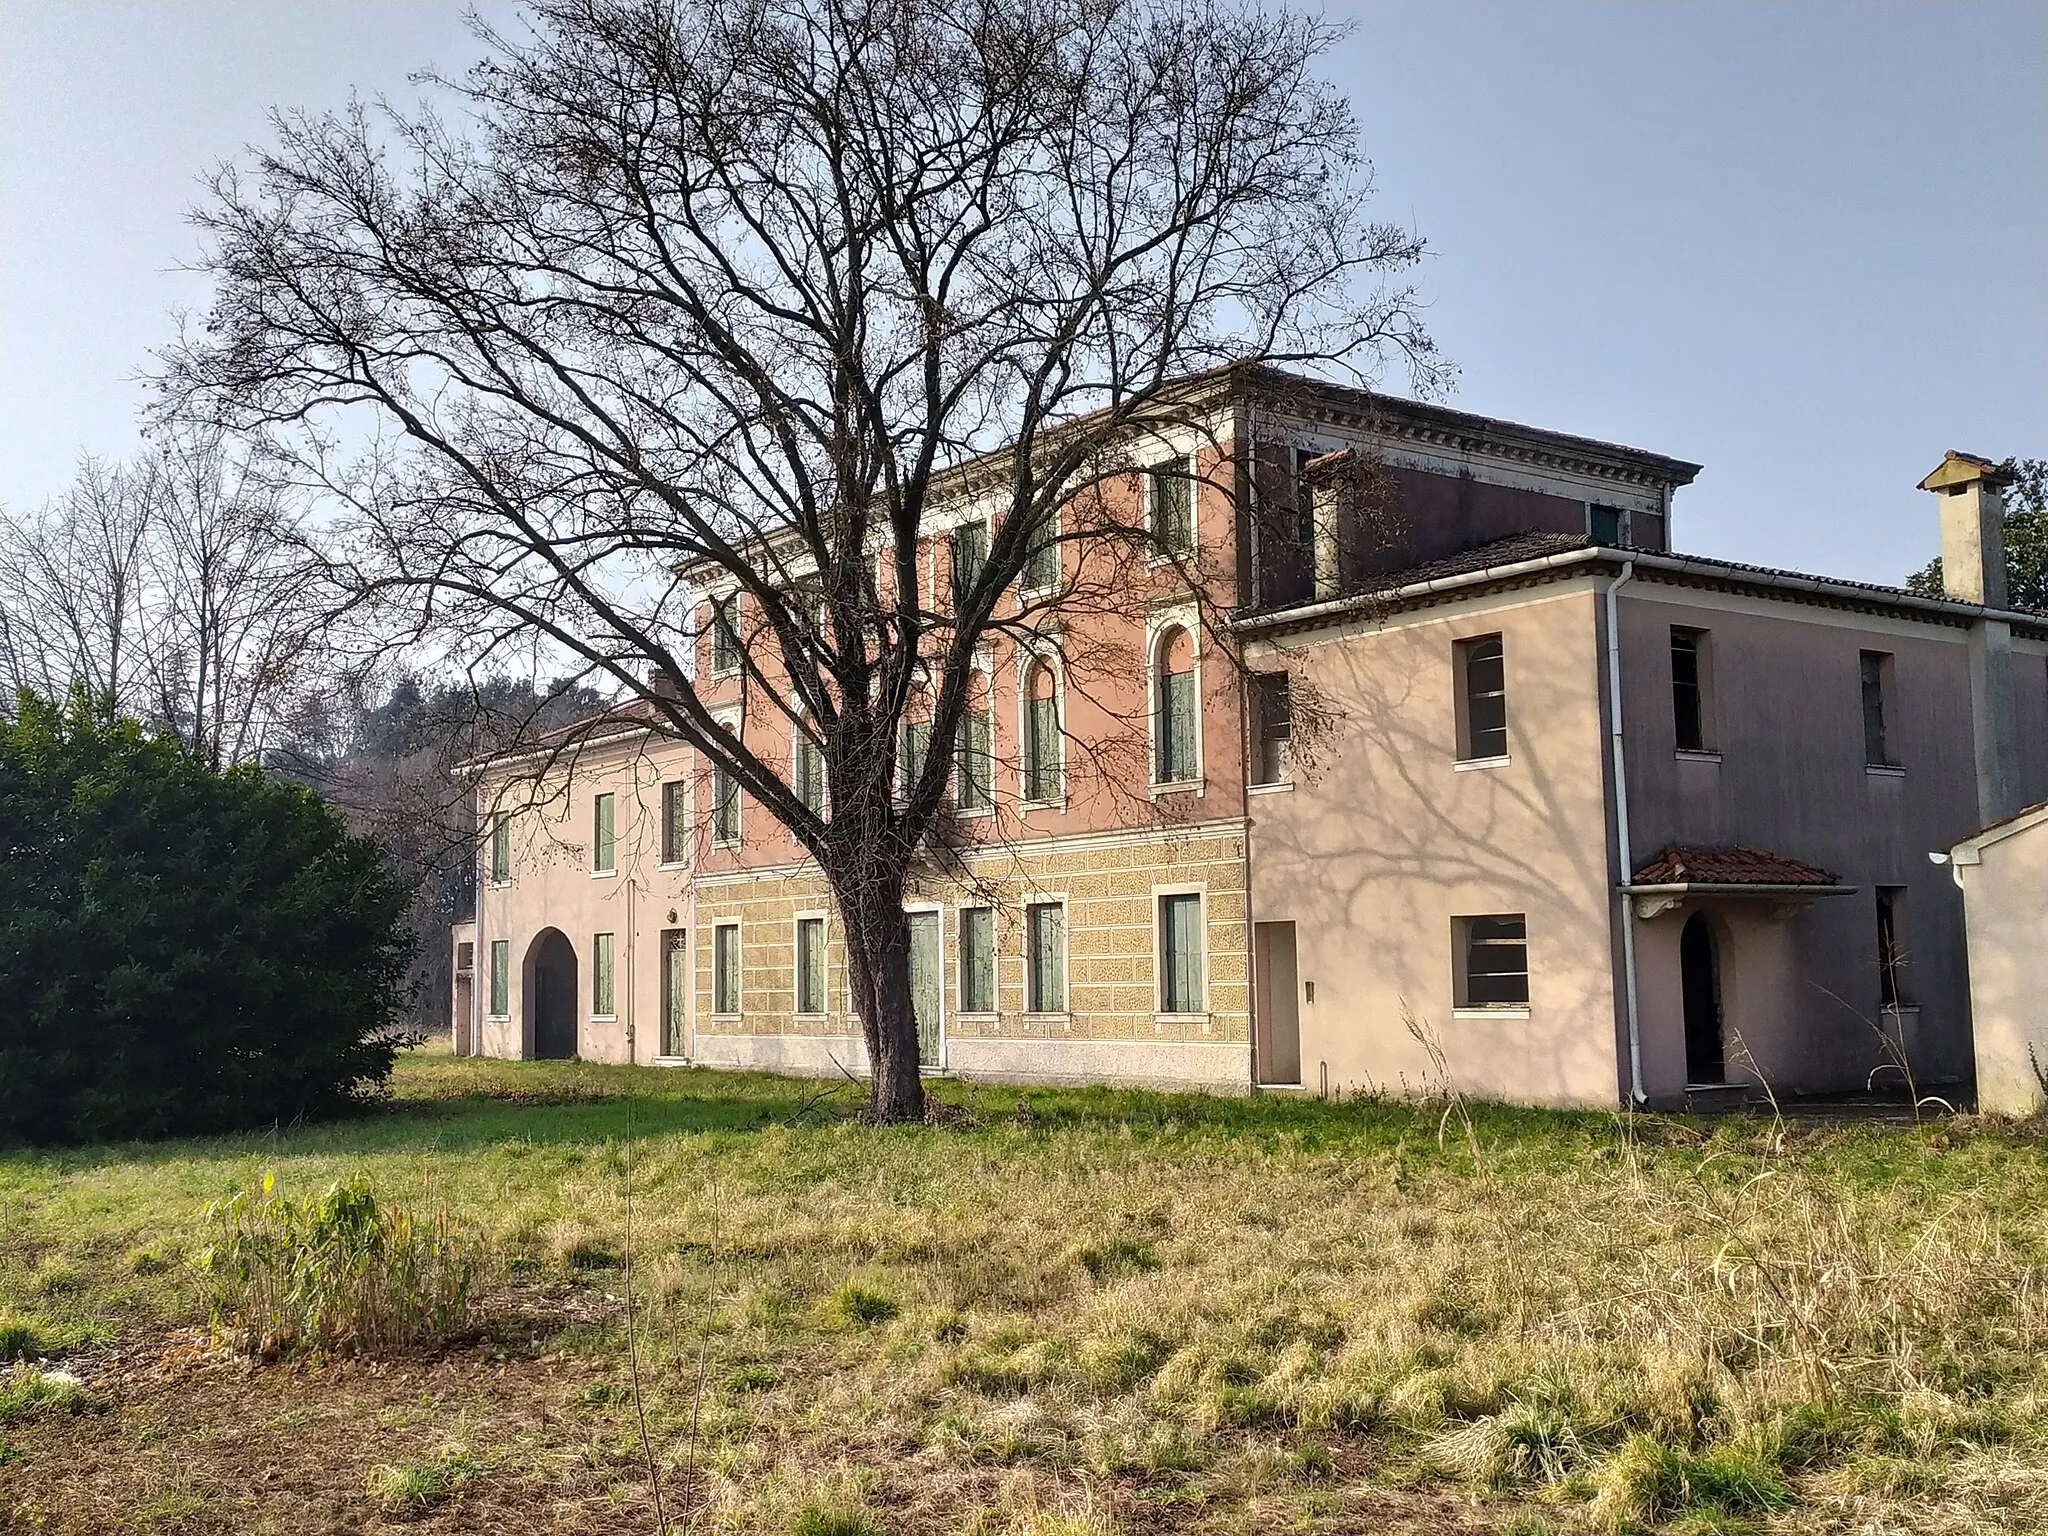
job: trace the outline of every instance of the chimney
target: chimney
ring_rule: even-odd
[[[1939,467],[1922,480],[1919,487],[1939,497],[1941,554],[1944,592],[1953,599],[1995,608],[2005,608],[2008,598],[2002,528],[2002,475],[1995,463],[1950,449]]]
[[[2008,597],[2002,530],[2002,481],[1998,466],[1986,460],[1950,450],[1939,467],[1919,483],[1939,498],[1943,584],[1946,596],[1991,610],[2004,610]],[[2018,810],[2017,746],[2010,624],[1985,612],[1970,622],[1968,638],[1969,677],[1979,825],[1987,825]]]
[[[647,684],[649,692],[659,698],[676,699],[680,697],[680,692],[675,683],[665,669],[658,665],[650,665],[647,670]]]

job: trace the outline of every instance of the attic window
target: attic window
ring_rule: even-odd
[[[1625,542],[1626,516],[1623,510],[1615,507],[1593,504],[1588,507],[1588,533],[1593,542],[1604,545],[1618,545]]]

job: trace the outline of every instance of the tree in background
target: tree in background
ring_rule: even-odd
[[[0,697],[28,688],[58,698],[78,683],[90,698],[143,721],[213,768],[256,759],[270,742],[322,656],[322,621],[311,584],[315,572],[300,544],[304,518],[297,499],[260,451],[232,443],[217,431],[179,423],[162,432],[148,452],[125,466],[86,458],[68,492],[26,518],[0,520]]]
[[[19,696],[14,722],[0,724],[0,997],[0,1137],[56,1141],[103,1140],[245,1129],[343,1111],[376,1093],[387,1078],[398,1043],[409,942],[400,924],[408,894],[374,841],[348,834],[339,816],[310,791],[244,766],[219,771],[166,736],[152,736],[79,692],[64,707],[30,693]]]
[[[2009,458],[1999,468],[2005,478],[2002,526],[2008,581],[2008,603],[2014,607],[2048,612],[2048,460]],[[1925,596],[1944,596],[1941,556],[1936,556],[1928,565],[1908,578],[1908,589]]]
[[[1189,377],[1277,378],[1258,364],[1320,366],[1368,380],[1388,358],[1434,368],[1409,275],[1422,247],[1411,231],[1367,217],[1371,181],[1348,102],[1316,72],[1338,32],[1317,18],[1236,0],[539,0],[517,40],[475,23],[489,57],[460,80],[435,80],[455,111],[280,117],[253,170],[223,170],[200,214],[217,288],[204,335],[167,358],[166,387],[177,407],[296,445],[299,466],[354,506],[327,576],[407,640],[432,630],[472,652],[539,635],[607,692],[636,694],[661,733],[690,744],[795,838],[831,885],[872,1067],[871,1111],[878,1120],[922,1115],[903,896],[943,810],[977,654],[995,636],[1034,645],[1078,603],[1129,598],[1124,573],[1168,552],[1207,611],[1208,569],[1161,547],[1128,503],[1099,494],[1169,438],[1215,433],[1217,393]],[[747,728],[716,714],[694,686],[695,602],[711,584],[744,594]],[[971,466],[988,518],[986,547],[931,578],[920,555],[928,518]],[[1063,555],[1069,584],[1021,604],[1009,596],[1047,554]],[[792,783],[791,734],[819,750],[825,795]],[[923,751],[914,782],[899,781],[897,744],[915,706]]]
[[[352,830],[378,840],[409,896],[402,923],[415,948],[408,972],[409,1019],[421,1030],[437,1032],[448,1027],[452,984],[449,927],[474,912],[476,812],[473,785],[457,771],[458,766],[605,710],[607,699],[566,679],[538,688],[531,681],[497,678],[430,683],[403,673],[382,694],[351,679],[331,692],[305,698],[265,760],[268,770],[311,787],[340,812]]]

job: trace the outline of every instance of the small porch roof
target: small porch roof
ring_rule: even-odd
[[[1668,845],[1638,867],[1622,891],[1637,900],[1638,915],[1648,919],[1679,905],[1685,898],[1699,896],[1766,899],[1796,909],[1821,896],[1853,894],[1859,887],[1843,883],[1837,873],[1782,854],[1740,845],[1703,846]]]

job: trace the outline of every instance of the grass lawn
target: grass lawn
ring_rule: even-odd
[[[878,1131],[852,1124],[853,1088],[697,1072],[462,1060],[416,1052],[402,1060],[389,1110],[350,1122],[226,1140],[0,1154],[0,1356],[49,1356],[63,1371],[0,1366],[0,1530],[657,1532],[652,1465],[669,1529],[844,1536],[894,1532],[1093,1536],[1114,1532],[2048,1532],[2048,1146],[2031,1128],[1788,1126],[1411,1106],[941,1087],[940,1125]],[[268,1175],[295,1195],[360,1175],[385,1203],[447,1217],[484,1251],[476,1325],[449,1347],[260,1364],[216,1342],[197,1256],[213,1238],[208,1203]],[[625,1342],[631,1293],[639,1383]]]

